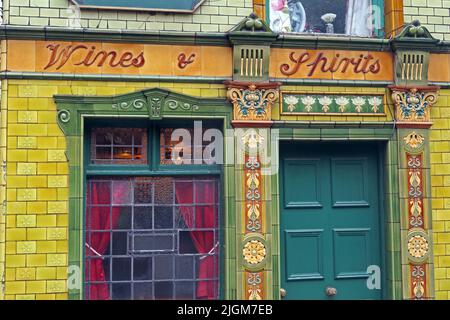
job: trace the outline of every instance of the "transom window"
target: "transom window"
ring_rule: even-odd
[[[383,18],[383,1],[375,0],[267,0],[269,7],[271,29],[276,32],[285,33],[291,32],[304,33],[346,34],[355,36],[370,37],[377,35],[381,31]]]

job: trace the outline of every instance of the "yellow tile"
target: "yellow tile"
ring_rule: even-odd
[[[15,299],[18,300],[35,300],[35,295],[33,294],[19,294],[17,295],[16,295]]]
[[[30,215],[26,214],[28,215],[18,215],[16,219],[17,219],[16,222],[17,227],[21,228],[28,227],[35,227],[36,225],[36,215]]]
[[[26,235],[26,230],[21,228],[7,228],[6,231],[6,240],[9,241],[14,241],[27,240]]]
[[[25,150],[8,150],[8,162],[26,162],[27,160],[27,151]]]
[[[36,242],[34,241],[20,241],[18,242],[17,243],[17,247],[16,249],[18,254],[25,254],[36,253]]]
[[[59,240],[61,241],[57,241],[56,245],[56,249],[58,253],[68,253],[68,241],[66,240]]]
[[[47,160],[47,150],[29,150],[28,152],[28,156],[27,158],[29,162],[46,162]]]
[[[39,267],[37,268],[36,269],[36,279],[40,280],[55,279],[56,277],[56,267]]]
[[[57,119],[57,112],[51,111],[40,111],[37,116],[38,118],[38,122],[41,123],[56,123]]]
[[[37,192],[36,194],[36,189],[18,189],[17,192],[17,200],[20,201],[31,201],[36,200]]]
[[[48,161],[50,161],[55,162],[53,161],[59,162],[63,162],[67,161],[66,155],[64,150],[48,150]]]
[[[47,212],[47,203],[45,202],[28,202],[27,205],[27,209],[26,209],[28,213],[38,214],[42,214]],[[37,219],[37,226],[41,226],[39,224],[42,218],[42,216],[38,216]]]
[[[68,205],[67,201],[49,201],[48,204],[48,213],[68,213]]]
[[[68,214],[59,214],[57,215],[56,216],[56,226],[61,227],[67,227],[68,225],[68,221],[69,217]],[[50,226],[54,226],[54,224],[52,225],[48,225]]]
[[[58,188],[57,192],[58,198],[58,200],[67,200],[69,197],[69,188]]]
[[[25,293],[25,281],[12,281],[10,282],[6,282],[5,289],[5,294],[21,294]]]
[[[37,226],[42,227],[52,227],[56,226],[56,215],[48,214],[40,216],[37,217]]]
[[[35,149],[37,145],[37,137],[18,137],[18,140],[17,145],[19,149]]]
[[[50,200],[50,201],[58,199],[57,198],[57,192],[55,188],[50,189],[46,188],[48,189],[38,189],[38,200]]]
[[[66,239],[67,237],[67,232],[66,228],[47,228],[47,239],[50,240],[57,240]]]
[[[16,279],[19,280],[34,280],[36,275],[35,274],[35,268],[17,268],[16,271]]]
[[[46,136],[48,132],[48,125],[46,124],[28,124],[27,127],[27,131],[29,135],[38,136]]]
[[[8,98],[8,106],[9,110],[27,110],[28,108],[28,99],[26,98]]]
[[[28,135],[27,126],[26,124],[9,124],[7,130],[8,135],[11,136],[26,136]]]
[[[20,175],[32,175],[36,174],[37,170],[37,164],[35,163],[17,163],[17,174]]]
[[[55,163],[38,163],[38,168],[37,170],[38,174],[53,174],[56,172],[57,168],[57,164]],[[59,166],[59,163],[58,164]]]
[[[5,271],[5,280],[8,281],[12,281],[16,280],[16,268],[6,268]],[[21,279],[19,280],[24,280],[22,279]]]
[[[47,187],[47,176],[28,176],[27,179],[27,185],[28,187],[43,188]]]
[[[37,148],[40,149],[57,149],[58,147],[57,142],[57,138],[55,137],[38,137],[38,141]]]
[[[27,281],[26,286],[26,292],[29,293],[45,293],[46,291],[46,281],[42,281],[38,280],[36,281]]]
[[[39,253],[57,253],[57,241],[37,241],[37,245],[36,252]]]
[[[56,296],[56,300],[68,300],[68,293],[57,293]]]
[[[52,281],[47,281],[47,292],[50,293],[62,293],[66,291],[66,281],[62,280],[50,280]],[[67,271],[66,274],[67,276]]]
[[[30,240],[46,240],[47,234],[47,229],[45,228],[28,228],[27,231],[27,239]]]
[[[23,202],[7,202],[7,210],[8,214],[25,214],[27,211],[27,204]]]
[[[26,265],[29,267],[37,267],[46,266],[46,254],[32,254],[26,256]]]
[[[57,267],[57,279],[67,279],[68,274],[68,270],[67,266],[59,266],[61,267]]]
[[[47,257],[47,266],[65,266],[67,262],[67,255],[65,254],[48,254]],[[67,271],[66,274],[67,276]]]
[[[48,176],[48,187],[53,188],[58,188],[67,187],[67,176]]]
[[[38,119],[38,115],[37,111],[18,111],[18,117],[17,119],[19,123],[37,123]],[[30,131],[29,134],[31,134]],[[29,126],[28,128],[30,128]]]
[[[26,256],[24,255],[19,255],[16,254],[12,255],[6,255],[6,267],[25,267],[26,265]]]

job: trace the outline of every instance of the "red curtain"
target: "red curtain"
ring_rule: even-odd
[[[120,214],[120,207],[112,207],[112,212],[110,212],[111,204],[111,183],[97,183],[93,182],[91,185],[90,196],[92,205],[87,219],[88,226],[88,230],[105,231],[108,232],[91,232],[87,234],[86,243],[86,256],[85,277],[87,282],[102,282],[100,283],[90,283],[87,289],[87,296],[89,300],[109,300],[110,298],[108,286],[106,282],[103,261],[102,257],[109,247],[110,243],[110,230],[115,228]],[[103,204],[102,207],[97,205]],[[126,193],[126,190],[121,191]],[[113,197],[118,196],[114,194]]]
[[[195,220],[194,222],[193,207],[189,206],[183,206],[179,208],[187,227],[191,229],[200,228],[205,228],[212,229],[216,228],[216,216],[214,206],[214,195],[215,183],[211,182],[202,182],[196,181],[195,203],[207,203],[211,205],[203,206],[195,206]],[[218,254],[201,256],[199,267],[198,281],[196,295],[197,299],[215,299],[217,295],[218,284],[218,280],[209,281],[201,279],[218,279]],[[217,253],[219,248],[215,247],[214,238],[214,232],[212,231],[193,231],[189,233],[199,255],[200,254]],[[192,190],[186,190],[186,183],[177,184],[176,191],[176,199],[178,204],[192,204]]]

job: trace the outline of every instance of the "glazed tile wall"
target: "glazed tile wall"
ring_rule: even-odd
[[[430,133],[431,168],[432,202],[433,233],[434,249],[435,279],[436,298],[445,300],[450,299],[450,89],[440,90],[438,102],[432,109],[433,126]]]
[[[443,40],[450,40],[450,0],[404,0],[404,22],[410,22],[417,19],[420,20],[423,25],[427,27],[434,37]]]
[[[7,124],[2,122],[2,129],[6,128],[7,148],[7,167],[6,214],[0,216],[6,219],[5,278],[5,299],[67,299],[68,232],[68,201],[69,197],[68,164],[65,153],[66,147],[66,140],[57,123],[56,106],[52,97],[56,94],[87,95],[113,95],[132,92],[151,87],[167,88],[173,91],[195,96],[212,97],[225,97],[226,91],[223,85],[192,84],[92,82],[10,80],[2,83],[6,103],[2,105],[2,120],[6,119],[3,115],[7,112]],[[0,245],[0,258],[4,255]]]
[[[81,16],[80,23],[82,28],[103,29],[151,30],[156,31],[178,31],[201,32],[226,32],[253,11],[253,0],[207,0],[192,14],[173,14],[109,10],[81,10]],[[70,27],[69,21],[73,15],[72,11],[68,9],[73,3],[68,0],[4,0],[4,20],[6,24],[16,25]]]

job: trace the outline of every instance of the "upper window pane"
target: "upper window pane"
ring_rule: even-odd
[[[91,163],[98,164],[142,164],[147,163],[146,154],[147,156],[147,137],[145,129],[135,128],[95,128],[92,130],[91,151]]]
[[[181,12],[191,12],[197,8],[205,0],[163,0],[165,1],[157,0],[148,0],[144,1],[136,0],[71,0],[76,2],[81,8],[92,8],[115,9],[138,9],[156,11],[161,11],[168,12],[166,11]]]
[[[374,27],[380,28],[381,8],[373,6],[373,0],[268,0],[270,3],[270,25],[272,30],[276,32],[316,33],[333,34],[343,34],[356,36],[369,37],[374,35]]]

